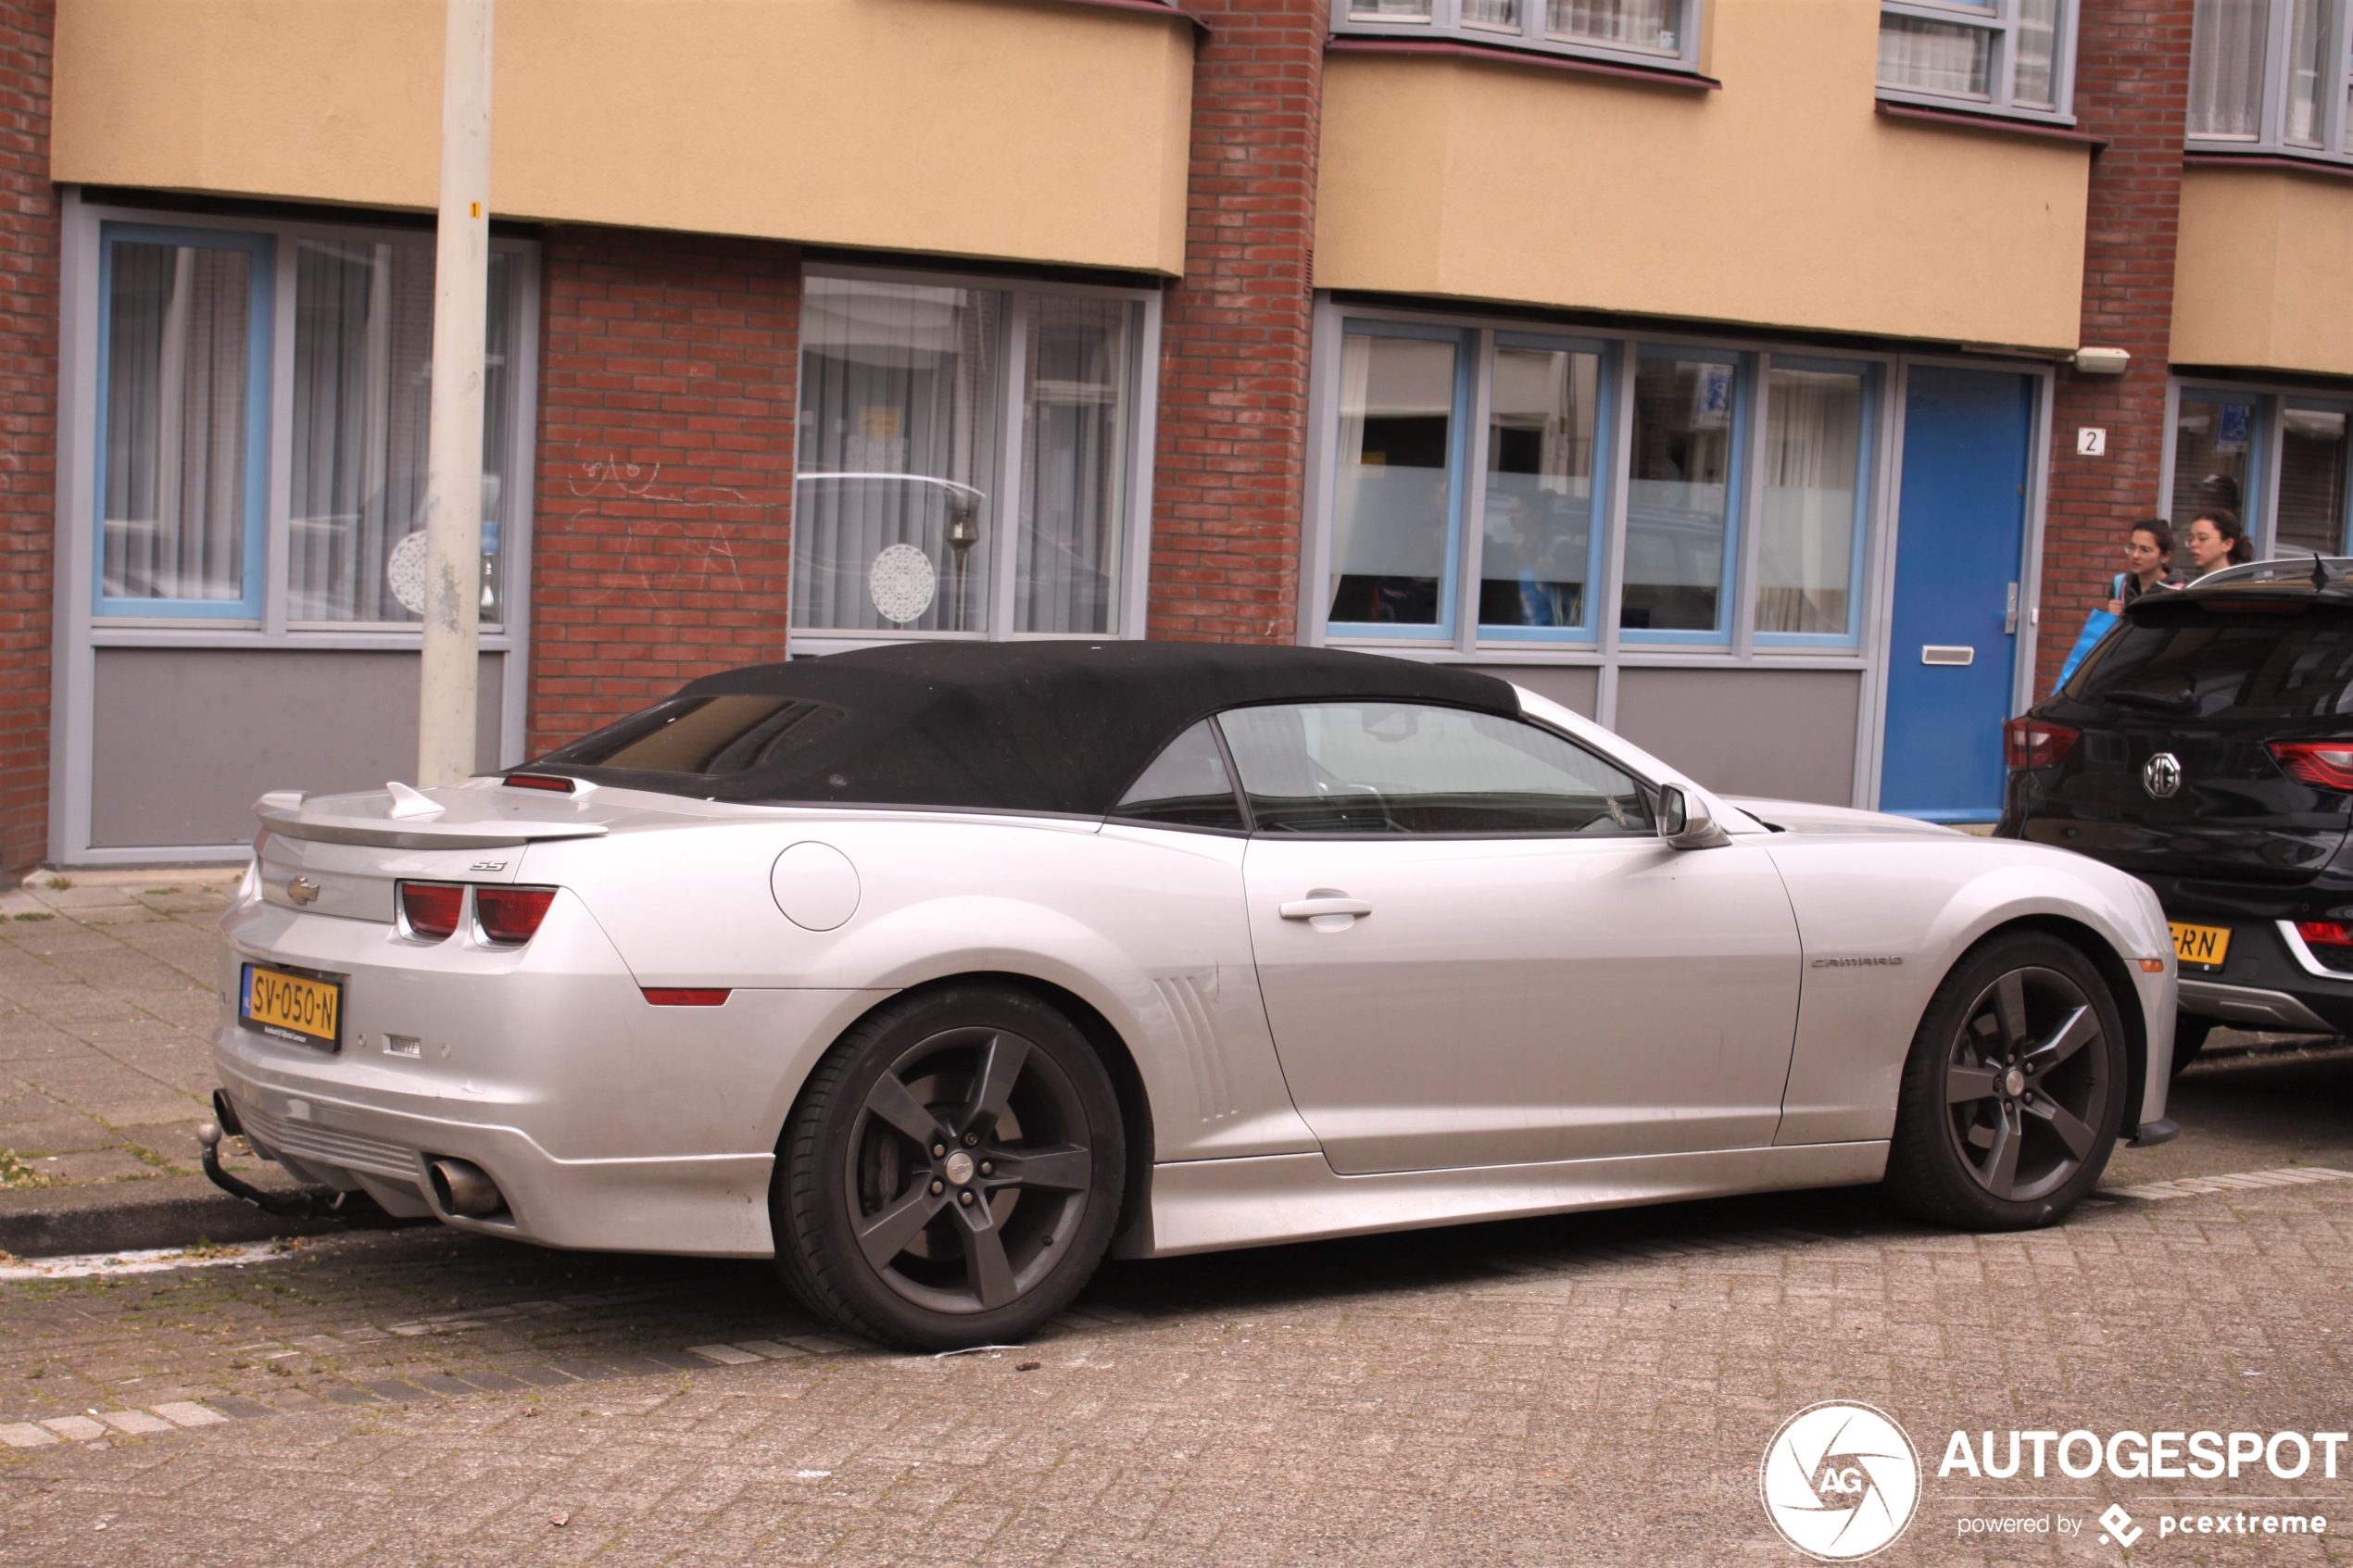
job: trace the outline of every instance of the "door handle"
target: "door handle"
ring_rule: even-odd
[[[1345,897],[1317,896],[1282,903],[1279,907],[1280,916],[1287,920],[1309,920],[1324,916],[1365,916],[1371,912],[1371,906],[1365,901]]]

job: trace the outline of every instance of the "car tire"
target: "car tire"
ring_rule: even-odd
[[[2199,1057],[2211,1032],[2221,1024],[2216,1020],[2180,1012],[2176,1021],[2171,1074],[2176,1077]]]
[[[2010,1230],[2056,1223],[2095,1187],[2112,1151],[2125,1110],[2128,1063],[2123,1029],[2113,997],[2090,961],[2075,947],[2053,935],[2032,932],[1996,936],[1969,950],[1940,985],[1923,1016],[1906,1064],[1884,1186],[1897,1206],[1918,1218],[1967,1230]]]
[[[961,984],[898,998],[867,1016],[827,1051],[805,1085],[781,1136],[770,1201],[777,1264],[786,1282],[808,1306],[849,1331],[900,1348],[932,1351],[1022,1341],[1075,1298],[1105,1256],[1121,1206],[1127,1160],[1117,1096],[1100,1055],[1069,1019],[1040,997],[1012,987]]]

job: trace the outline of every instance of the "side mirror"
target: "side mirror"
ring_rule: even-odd
[[[1706,804],[1678,786],[1670,784],[1661,787],[1658,819],[1659,836],[1670,847],[1679,849],[1695,849],[1720,847],[1730,843],[1729,835],[1716,823]]]

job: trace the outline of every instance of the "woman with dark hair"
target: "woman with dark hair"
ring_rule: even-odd
[[[2223,507],[2201,508],[2189,526],[2184,541],[2190,559],[2190,568],[2184,574],[2185,581],[2194,582],[2229,566],[2252,560],[2252,548],[2246,537],[2244,525],[2235,512]]]
[[[2178,582],[2170,570],[2175,546],[2171,524],[2164,519],[2148,519],[2133,523],[2128,531],[2125,550],[2127,571],[2117,574],[2112,583],[2112,596],[2106,608],[2109,615],[2120,615],[2126,606],[2143,594]]]

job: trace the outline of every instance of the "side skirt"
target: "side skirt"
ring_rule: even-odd
[[[1148,1224],[1134,1224],[1114,1248],[1117,1257],[1150,1258],[1500,1219],[1751,1193],[1871,1184],[1883,1176],[1889,1144],[1870,1141],[1341,1176],[1317,1153],[1165,1163],[1155,1166]]]

